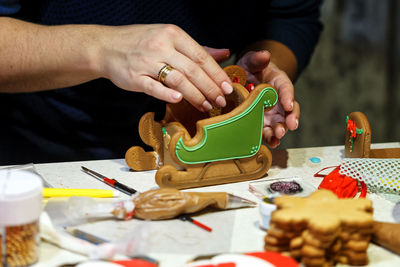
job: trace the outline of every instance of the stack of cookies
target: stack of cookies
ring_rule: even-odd
[[[328,190],[319,190],[307,197],[281,196],[275,199],[277,210],[272,214],[270,227],[265,238],[265,250],[281,252],[300,261],[306,266],[312,267],[317,266],[331,266],[338,262],[353,265],[364,265],[368,264],[367,250],[373,229],[372,202],[367,199],[338,199],[336,195]]]

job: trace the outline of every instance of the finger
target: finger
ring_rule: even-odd
[[[273,126],[273,128],[274,136],[279,139],[282,139],[285,134],[286,134],[287,130],[287,126],[284,124],[282,123],[278,123]]]
[[[271,141],[271,139],[273,135],[273,129],[270,127],[264,127],[263,130],[263,136],[266,143],[269,144]]]
[[[272,84],[274,88],[278,91],[280,102],[282,104],[283,108],[286,112],[290,112],[293,110],[294,106],[294,88],[293,84],[285,72],[281,71],[279,71],[276,78],[272,80]]]
[[[263,122],[265,126],[272,126],[276,124],[277,123],[284,123],[285,121],[285,112],[283,109],[283,108],[279,101],[271,110],[267,111],[264,112],[264,120]]]
[[[164,84],[168,87],[182,93],[183,97],[197,109],[203,112],[211,110],[212,106],[209,101],[207,101],[205,97],[187,78],[183,73],[176,69],[172,69],[167,75],[165,79]],[[163,66],[160,62],[159,66],[160,70]],[[223,99],[223,104],[227,105],[226,104],[225,99]],[[218,102],[222,102],[219,99]]]
[[[250,73],[256,73],[261,71],[265,69],[268,65],[270,60],[270,56],[271,56],[269,52],[265,50],[261,51],[251,51],[247,53],[238,61],[238,65],[242,66],[245,69]]]
[[[231,85],[231,81],[227,75],[214,59],[210,56],[206,50],[195,41],[186,33],[183,30],[181,34],[176,34],[174,39],[175,49],[187,57],[196,64],[200,65],[200,66],[214,82],[225,94],[230,94],[233,90]]]
[[[181,101],[182,99],[182,93],[179,92],[169,88],[165,86],[161,83],[147,76],[140,76],[137,80],[138,87],[141,88],[145,88],[144,93],[145,93],[158,99],[163,100],[170,103],[176,103]]]
[[[278,146],[279,146],[280,142],[280,139],[277,139],[277,138],[273,136],[271,139],[270,143],[268,145],[270,146],[268,147],[275,148]]]
[[[172,66],[173,63],[174,68],[180,71],[188,79],[188,83],[191,83],[191,86],[185,83],[187,92],[184,96],[189,102],[195,101],[196,94],[190,95],[190,91],[194,92],[201,92],[204,97],[214,106],[219,107],[226,107],[226,101],[222,91],[220,89],[215,83],[204,71],[201,67],[193,62],[185,56],[179,53],[175,53],[168,60]],[[179,89],[177,84],[172,84],[173,88],[184,93]]]
[[[269,127],[265,127],[263,130],[263,135],[265,143],[270,147],[273,148],[277,147],[280,143],[280,140],[273,136],[273,129]]]
[[[296,101],[294,101],[294,106],[293,110],[286,118],[286,124],[289,130],[293,130],[292,131],[297,129],[299,125],[300,111],[300,106],[298,102]]]
[[[202,47],[215,59],[218,63],[220,63],[228,59],[230,55],[230,53],[229,49],[218,49],[205,46]]]

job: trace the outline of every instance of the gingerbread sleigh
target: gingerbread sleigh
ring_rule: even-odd
[[[349,114],[346,119],[347,127],[345,141],[345,148],[344,152],[346,158],[400,158],[400,148],[371,149],[371,129],[370,124],[366,116],[361,112],[357,111]]]
[[[157,184],[161,187],[186,188],[228,183],[255,179],[263,177],[270,168],[272,161],[272,156],[270,152],[262,143],[262,135],[264,111],[270,110],[278,101],[278,96],[275,90],[268,84],[259,84],[249,93],[244,86],[246,79],[246,72],[238,66],[228,66],[225,70],[233,82],[233,93],[226,96],[227,105],[221,109],[213,109],[208,114],[200,112],[184,100],[176,104],[167,104],[165,118],[158,122],[154,120],[154,113],[146,113],[141,119],[139,125],[139,133],[143,142],[152,147],[154,151],[146,152],[142,147],[136,146],[132,147],[126,152],[125,159],[127,164],[131,169],[139,171],[158,169],[155,176]]]

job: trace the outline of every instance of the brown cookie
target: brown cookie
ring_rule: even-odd
[[[306,244],[302,246],[301,250],[301,254],[305,257],[313,258],[318,257],[325,257],[325,250],[321,248]]]
[[[349,226],[358,226],[361,228],[367,228],[373,223],[372,212],[372,201],[365,199],[340,199],[332,192],[328,190],[318,190],[307,197],[282,196],[275,199],[275,203],[278,209],[272,213],[271,221],[280,227],[283,225],[294,227],[299,227],[305,224],[313,233],[318,233],[325,235],[336,232],[341,226],[342,222]]]
[[[330,242],[334,240],[340,235],[341,231],[340,227],[338,227],[338,228],[335,232],[329,233],[320,233],[316,232],[311,229],[309,229],[310,234],[315,238],[322,241],[323,242]]]
[[[301,248],[304,242],[303,238],[300,236],[295,238],[294,237],[291,241],[290,239],[290,245],[289,245],[291,250],[298,249],[296,248]]]
[[[272,223],[271,225],[270,223],[270,227],[268,230],[268,235],[270,235],[278,238],[287,239],[291,239],[299,235],[300,232],[297,233],[295,232],[288,231],[278,227],[277,225]]]
[[[364,252],[368,249],[369,243],[369,241],[363,240],[358,241],[354,240],[349,240],[349,241],[344,243],[343,246],[344,249],[356,252]]]
[[[348,263],[351,265],[366,265],[368,262],[367,252],[357,252],[346,250],[342,252],[348,259]]]
[[[245,70],[239,66],[237,65],[232,65],[225,67],[224,70],[227,74],[230,79],[234,82],[240,83],[243,86],[245,86],[247,81],[247,75]]]
[[[290,256],[293,258],[297,258],[295,259],[300,258],[301,258],[302,254],[301,253],[301,249],[291,249],[290,252]]]
[[[290,240],[291,239],[288,239],[278,238],[271,235],[266,235],[264,239],[265,243],[266,244],[275,246],[276,245],[285,245],[289,244]]]
[[[325,249],[330,247],[332,243],[332,241],[323,241],[316,238],[307,230],[305,230],[302,235],[303,240],[304,238],[304,243],[307,244],[317,247],[325,248]]]
[[[325,257],[304,257],[304,255],[301,259],[301,263],[302,263],[307,266],[312,267],[320,267],[331,266],[328,261],[327,261]]]
[[[264,248],[266,251],[281,252],[285,251],[289,251],[289,246],[287,245],[275,245],[265,244]]]
[[[334,243],[330,246],[328,250],[328,254],[333,255],[331,254],[335,255],[340,251],[342,247],[342,243],[343,243],[341,239],[339,238],[337,239],[336,239]]]
[[[372,214],[372,202],[367,199],[339,199],[333,192],[326,190],[319,190],[306,197],[282,196],[276,198],[275,201],[277,208],[272,214],[271,219],[271,234],[273,233],[275,238],[282,239],[282,243],[286,243],[287,238],[283,239],[289,233],[296,234],[289,242],[289,247],[293,253],[300,251],[300,255],[296,254],[306,266],[330,266],[339,261],[354,264],[364,263],[368,260],[366,253],[371,235],[373,219]],[[274,240],[277,245],[280,241]],[[302,235],[297,235],[300,231]]]
[[[346,126],[345,149],[345,157],[350,158],[360,158],[369,157],[371,141],[371,130],[370,125],[365,115],[361,112],[352,112],[348,117],[346,122],[347,126]],[[357,128],[358,130],[359,133],[357,135]]]
[[[155,176],[157,184],[161,187],[175,188],[179,189],[229,183],[257,179],[265,176],[272,163],[272,155],[266,146],[262,143],[262,114],[271,109],[278,101],[278,95],[271,85],[265,83],[259,84],[250,92],[244,87],[247,78],[246,71],[239,66],[227,66],[226,71],[233,81],[232,85],[233,91],[225,96],[226,104],[223,108],[215,108],[208,112],[202,112],[184,99],[178,103],[171,103],[167,104],[164,118],[160,121],[155,121],[155,114],[150,112],[143,115],[140,121],[138,131],[143,142],[154,149],[149,151],[137,146],[128,149],[125,155],[126,164],[132,169],[140,171],[154,169],[158,169]],[[261,128],[245,138],[241,135],[232,134],[226,135],[227,128],[232,133],[245,124],[254,129]],[[232,147],[228,151],[225,147]]]

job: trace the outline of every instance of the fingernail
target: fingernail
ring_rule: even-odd
[[[281,128],[280,132],[281,132],[280,138],[279,139],[283,137],[285,134],[285,129]]]
[[[172,98],[175,100],[179,100],[182,96],[183,95],[179,92],[175,91],[172,95]]]
[[[291,109],[292,110],[293,110],[294,104],[292,101],[290,105]]]
[[[297,118],[296,120],[296,124],[295,129],[297,129],[299,124],[299,120]]]
[[[221,87],[225,95],[226,94],[231,94],[233,90],[233,89],[232,85],[225,81],[223,83],[222,81]]]
[[[212,105],[206,100],[205,100],[202,105],[202,106],[205,110],[206,111],[210,111],[212,109]]]
[[[218,96],[216,99],[216,102],[219,107],[225,107],[226,105],[226,101],[222,96]]]

